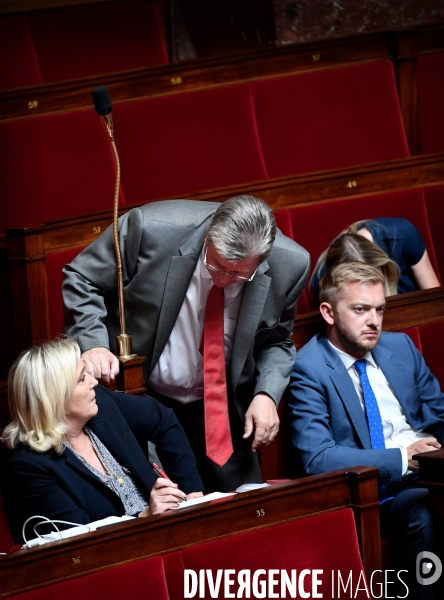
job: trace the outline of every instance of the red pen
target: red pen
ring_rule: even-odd
[[[171,481],[170,479],[162,469],[160,468],[159,467],[157,463],[153,463],[152,466],[153,469],[157,476],[162,478],[167,479]],[[182,499],[182,501],[187,501],[187,499],[185,495]]]
[[[153,463],[152,466],[155,473],[160,477],[167,479],[171,481],[170,479],[162,469],[160,469],[157,463]]]

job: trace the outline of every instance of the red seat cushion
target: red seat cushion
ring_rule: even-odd
[[[169,600],[169,596],[164,571],[162,557],[158,556],[150,558],[97,572],[14,596],[18,600],[118,600],[144,600],[151,598],[158,600]]]
[[[49,82],[83,77],[150,66],[167,62],[167,55],[163,41],[155,2],[129,0],[121,2],[110,2],[86,6],[77,6],[33,13],[29,17],[30,26],[45,82]]]
[[[52,220],[64,219],[113,207],[115,172],[111,149],[96,112],[92,109],[0,123],[0,147],[6,149],[2,156],[2,167],[0,171],[0,188],[2,192],[2,209],[0,213],[0,233],[7,227],[19,227],[42,223]],[[123,195],[120,203],[124,203]]]
[[[292,239],[294,239],[292,226],[291,215],[290,210],[286,209],[279,210],[273,211],[276,221],[277,226],[283,234]],[[311,305],[308,299],[307,292],[305,289],[298,301],[297,308],[297,314],[302,314],[311,311]]]
[[[53,253],[46,254],[47,284],[48,282],[48,303],[50,319],[51,337],[53,338],[61,336],[63,326],[63,311],[62,284],[62,271],[63,267],[74,259],[84,247],[84,246]]]
[[[419,327],[413,327],[406,329],[402,330],[402,332],[406,334],[411,338],[419,352],[422,352],[422,347],[421,342],[420,331]]]
[[[10,551],[14,544],[4,509],[3,504],[1,496],[0,497],[0,553],[6,553]]]
[[[437,186],[425,187],[424,192],[427,211],[429,219],[430,227],[438,268],[441,275],[441,283],[443,282],[444,272],[444,237],[442,229],[442,225],[444,222],[444,185]],[[439,274],[437,270],[438,278]]]
[[[404,132],[393,67],[390,61],[373,63],[325,70],[257,81],[252,84],[259,132],[269,177],[278,177],[293,174],[337,168],[364,163],[386,160],[408,156],[409,152]]]
[[[122,184],[127,202],[133,204],[168,197],[177,197],[184,193],[232,184],[236,184],[264,178],[265,174],[254,122],[251,94],[248,84],[196,91],[117,104],[114,109],[116,135],[122,166]]]
[[[438,380],[440,384],[441,390],[444,390],[444,371],[442,367],[442,341],[444,337],[444,321],[427,324],[419,326],[419,331],[421,342],[422,353],[428,367]]]
[[[38,62],[32,38],[29,29],[28,20],[26,16],[3,16],[0,20],[0,56],[2,57],[0,61],[0,90],[3,90],[42,83],[42,79]]]
[[[290,211],[287,209],[283,209],[281,210],[277,210],[273,211],[276,222],[277,227],[281,230],[282,233],[291,239],[294,239],[293,236],[292,224]]]
[[[443,109],[444,101],[444,52],[438,54],[422,56],[417,59],[418,101],[420,128],[420,134],[423,152],[427,153],[440,152],[444,152],[444,113]]]
[[[10,551],[14,544],[4,509],[2,499],[0,495],[0,553],[6,553]]]
[[[0,497],[0,553],[8,553],[13,546],[13,541],[4,509],[1,494]],[[4,484],[4,473],[8,456],[8,451],[5,442],[0,440],[0,489]]]
[[[214,581],[218,569],[235,569],[235,574],[231,576],[236,582],[230,589],[231,593],[237,593],[237,576],[239,571],[245,569],[250,571],[252,578],[255,570],[263,569],[268,573],[269,569],[286,570],[291,577],[291,570],[296,568],[298,576],[303,569],[323,569],[323,573],[320,577],[322,584],[318,589],[324,598],[333,598],[332,591],[332,571],[342,570],[343,574],[353,573],[353,592],[363,567],[359,549],[352,509],[344,509],[325,514],[253,531],[201,544],[164,556],[165,568],[171,600],[182,600],[184,596],[184,569],[193,569],[197,574],[200,569],[211,569]],[[368,598],[366,591],[359,591],[355,597],[360,598]],[[305,589],[311,593],[310,577],[306,578]],[[213,597],[225,598],[223,582],[218,596]],[[207,585],[204,598],[211,598]],[[273,590],[281,597],[279,585]],[[362,582],[361,590],[365,587]]]

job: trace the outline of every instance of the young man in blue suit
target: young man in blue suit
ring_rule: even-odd
[[[431,501],[427,490],[418,488],[418,463],[412,458],[415,454],[440,448],[444,438],[444,394],[409,337],[405,334],[381,332],[385,302],[382,274],[376,269],[363,263],[351,262],[338,265],[325,274],[320,287],[320,311],[326,323],[326,334],[318,334],[298,353],[290,380],[291,399],[290,404],[293,442],[301,457],[305,471],[312,474],[359,465],[380,468],[381,531],[395,546],[400,568],[409,570],[402,579],[409,585],[409,598],[434,598],[434,585],[419,584],[414,577],[418,553],[425,551],[439,554],[443,541],[437,530],[442,520]]]

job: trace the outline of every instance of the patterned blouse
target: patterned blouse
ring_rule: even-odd
[[[84,458],[75,451],[69,443],[65,442],[65,446],[70,449],[77,458],[97,477],[109,488],[118,495],[122,502],[125,510],[125,515],[136,515],[145,509],[149,505],[132,479],[130,471],[120,465],[100,440],[89,428],[85,427],[84,431],[90,439],[91,443],[107,473],[103,473],[97,469]]]

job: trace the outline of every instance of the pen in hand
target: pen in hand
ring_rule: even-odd
[[[159,467],[157,463],[153,463],[152,466],[153,469],[157,476],[162,478],[167,479],[171,481],[170,479],[163,470]],[[182,500],[185,501],[187,501],[187,497],[185,495]]]

